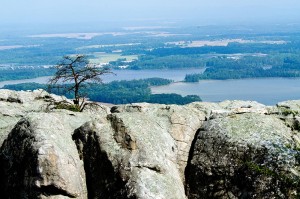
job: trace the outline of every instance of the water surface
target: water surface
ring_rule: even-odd
[[[109,82],[117,80],[125,80],[142,79],[156,77],[164,78],[169,79],[176,81],[182,81],[185,77],[186,74],[201,73],[206,69],[204,68],[195,68],[193,69],[177,69],[167,70],[169,69],[164,70],[160,69],[154,70],[113,70],[111,71],[115,74],[106,74],[102,76],[103,83],[104,82]],[[4,81],[0,82],[0,88],[1,88],[5,85],[9,85],[23,83],[28,83],[33,82],[35,83],[46,84],[51,76],[44,76],[46,77],[41,77],[29,79],[16,80]]]
[[[300,78],[261,78],[257,79],[222,80],[204,80],[197,83],[191,83],[177,82],[166,86],[152,87],[152,93],[175,93],[183,95],[199,95],[203,101],[216,102],[227,100],[253,100],[268,105],[273,105],[278,102],[287,100],[300,99]],[[176,81],[182,81],[186,74],[199,73],[203,72],[205,69],[187,69],[165,70],[161,70],[117,70],[113,71],[116,75],[107,74],[103,76],[103,81],[108,82],[116,80],[126,80],[141,79],[155,77],[159,77],[169,79]],[[24,83],[26,82],[47,83],[50,77],[42,77],[30,79],[6,81],[0,82],[0,88],[5,85],[12,84]]]
[[[300,99],[300,78],[262,78],[260,79],[250,79],[228,80],[204,80],[197,83],[186,83],[180,82],[165,86],[153,87],[152,90],[153,93],[175,93],[183,95],[188,95],[195,94],[200,96],[203,101],[216,102],[227,100],[248,100],[257,101],[264,104],[269,105],[274,105],[278,102],[287,100],[291,100]]]

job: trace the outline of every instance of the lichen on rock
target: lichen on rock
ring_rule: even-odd
[[[285,125],[284,122],[274,115],[267,115],[255,113],[245,113],[232,115],[207,121],[199,132],[193,148],[190,161],[186,171],[186,179],[187,183],[186,187],[189,198],[293,198],[297,197],[299,190],[300,177],[299,172],[299,151],[295,149],[296,143],[293,138],[293,131]]]

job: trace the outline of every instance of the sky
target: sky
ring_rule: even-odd
[[[0,24],[50,24],[78,23],[109,22],[135,22],[159,21],[162,23],[178,22],[178,21],[200,25],[223,24],[268,23],[300,23],[300,0],[149,0],[145,1],[141,0],[20,0],[0,0],[1,4],[0,9]]]

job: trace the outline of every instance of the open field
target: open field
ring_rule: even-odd
[[[213,46],[228,46],[229,43],[238,43],[243,44],[248,43],[252,43],[273,44],[286,44],[287,42],[288,41],[280,40],[276,40],[278,41],[273,40],[257,41],[253,40],[235,39],[226,39],[222,40],[204,40],[186,41],[168,42],[165,43],[167,44],[171,44],[176,45],[182,47],[194,47]]]
[[[138,55],[131,55],[123,56],[122,54],[118,53],[103,53],[99,52],[97,53],[93,53],[93,56],[95,56],[95,58],[90,59],[90,62],[98,64],[109,63],[111,61],[117,61],[115,60],[126,58],[126,61],[131,61],[135,59],[138,59]]]
[[[40,45],[26,45],[28,46],[22,45],[8,45],[6,46],[0,46],[0,50],[8,50],[22,48],[26,48],[37,47]]]
[[[70,33],[52,34],[47,34],[31,35],[28,37],[35,38],[61,38],[78,39],[89,40],[97,36],[109,35],[116,36],[125,35],[128,33],[122,32],[105,32],[101,33]]]
[[[126,43],[122,44],[108,44],[98,45],[94,45],[84,46],[77,48],[77,50],[88,49],[100,48],[111,47],[117,47],[130,46],[139,45],[142,43]]]

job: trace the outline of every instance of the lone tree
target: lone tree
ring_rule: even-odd
[[[100,76],[106,73],[111,73],[110,69],[106,67],[98,67],[94,64],[89,63],[89,61],[85,55],[74,55],[72,56],[64,56],[62,60],[55,66],[56,72],[54,76],[50,79],[48,83],[50,88],[64,88],[66,92],[73,92],[74,96],[74,103],[77,108],[81,109],[84,103],[84,97],[81,92],[83,87],[85,87],[87,83],[102,83]],[[81,105],[80,102],[81,98],[82,100]]]

